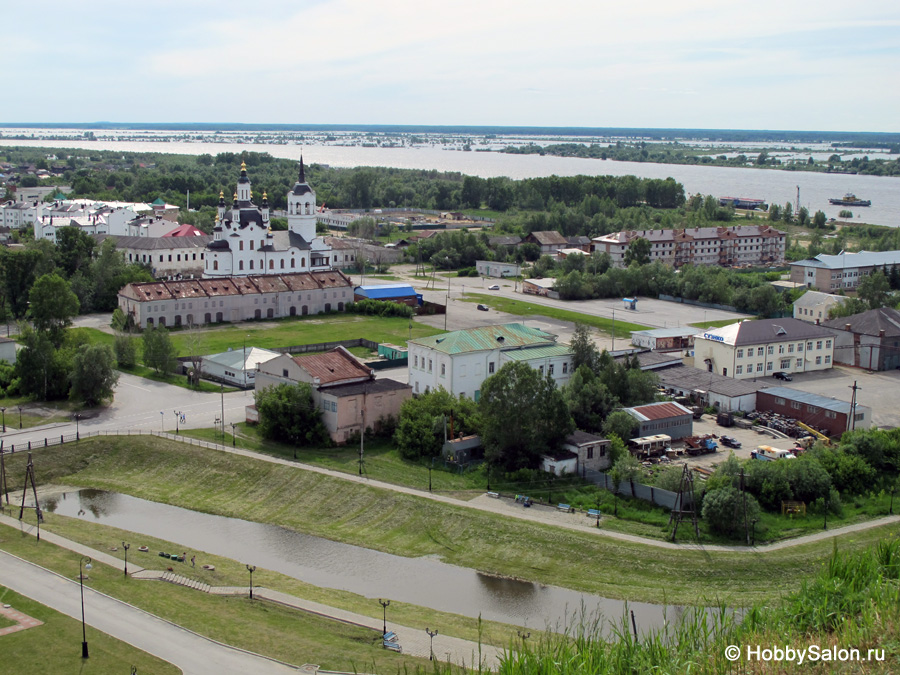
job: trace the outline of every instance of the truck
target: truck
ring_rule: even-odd
[[[773,461],[795,459],[797,458],[791,451],[787,450],[774,448],[766,445],[759,445],[756,450],[751,452],[751,458],[766,461]]]

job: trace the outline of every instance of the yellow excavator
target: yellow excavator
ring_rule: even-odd
[[[831,442],[830,438],[820,432],[805,424],[803,422],[797,421],[796,424],[803,429],[812,435],[813,437],[827,446],[831,446]]]

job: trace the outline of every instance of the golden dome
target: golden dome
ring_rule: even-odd
[[[220,190],[220,194],[219,197],[220,199],[224,199],[224,191]]]
[[[246,171],[246,166],[245,162],[242,161],[241,168],[242,171]]]

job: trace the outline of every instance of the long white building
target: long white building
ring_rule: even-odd
[[[456,396],[463,395],[478,401],[483,381],[510,361],[523,361],[542,374],[551,376],[559,387],[569,381],[572,373],[573,354],[567,345],[557,343],[555,335],[517,323],[467,329],[408,341],[408,359],[409,381],[414,393],[424,393],[442,387]]]

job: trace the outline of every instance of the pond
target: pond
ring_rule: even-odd
[[[174,542],[189,555],[202,551],[276,571],[316,586],[349,591],[372,599],[383,598],[472,617],[535,628],[560,628],[571,622],[573,615],[602,616],[609,622],[618,622],[627,611],[624,602],[562,588],[484,574],[474,570],[444,563],[433,557],[407,558],[304,534],[277,526],[202,513],[112,492],[85,489],[44,497],[42,509],[56,514],[99,523]],[[638,630],[662,627],[667,618],[670,624],[677,622],[684,612],[684,607],[628,602],[627,609],[634,612]],[[161,564],[152,550],[153,558],[134,557],[135,562],[153,569]]]

